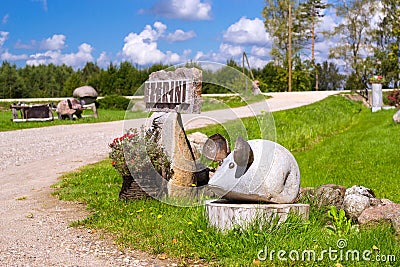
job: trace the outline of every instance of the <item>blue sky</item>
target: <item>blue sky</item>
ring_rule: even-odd
[[[57,65],[65,63],[76,68],[82,68],[87,61],[95,62],[102,67],[106,67],[110,62],[117,63],[126,60],[141,66],[147,66],[155,63],[176,64],[192,60],[204,60],[224,63],[232,57],[238,61],[243,51],[248,54],[252,67],[261,67],[269,61],[269,51],[271,47],[271,39],[265,31],[261,14],[265,1],[260,0],[116,0],[0,0],[0,60],[12,62],[20,66],[52,63]],[[317,46],[317,59],[325,60],[329,45],[328,41],[320,40]],[[331,28],[336,24],[334,16],[326,16],[320,28]]]

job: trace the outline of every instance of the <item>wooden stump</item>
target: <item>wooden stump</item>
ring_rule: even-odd
[[[260,227],[267,226],[274,223],[281,223],[286,221],[290,213],[296,214],[305,220],[308,219],[309,213],[309,204],[241,204],[229,202],[225,200],[213,201],[206,201],[206,214],[210,225],[222,230],[229,230],[238,227],[242,229],[245,229],[255,224]]]

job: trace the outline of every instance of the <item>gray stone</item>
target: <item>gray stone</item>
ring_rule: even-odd
[[[214,192],[226,199],[238,201],[258,201],[276,203],[293,203],[297,198],[300,187],[300,173],[298,165],[293,155],[284,147],[274,142],[267,140],[250,140],[248,142],[253,152],[254,160],[245,173],[236,178],[238,172],[240,172],[240,168],[234,160],[235,151],[228,155],[228,157],[224,160],[210,180],[209,185]]]
[[[380,200],[382,204],[383,205],[394,204],[394,202],[388,199],[383,199],[385,198],[381,199]]]
[[[335,206],[338,210],[342,209],[346,187],[338,185],[331,184],[327,184],[321,186],[316,189],[315,196],[315,201],[319,208],[320,207],[324,207]]]
[[[91,97],[96,98],[98,97],[98,93],[97,92],[93,87],[89,86],[83,86],[76,88],[73,92],[73,97],[78,98]]]
[[[297,198],[294,202],[296,203],[300,201],[301,200],[313,200],[315,196],[316,189],[313,187],[307,187],[303,188],[300,188],[299,193]]]
[[[397,233],[400,233],[400,204],[396,204],[392,203],[394,204],[390,204],[373,207],[368,208],[364,210],[358,218],[358,222],[361,224],[365,224],[373,222],[378,222],[382,220],[386,220],[391,222]]]
[[[136,102],[132,105],[131,110],[133,112],[141,112],[145,111],[146,107],[144,102],[142,101],[138,101]]]
[[[290,213],[293,213],[301,217],[302,219],[307,220],[309,216],[309,205],[305,204],[244,204],[232,203],[222,200],[216,201],[206,201],[206,214],[210,225],[221,230],[229,230],[237,227],[243,230],[251,226],[257,225],[258,227],[269,226],[273,223],[277,223],[279,224],[286,221]]]
[[[349,195],[354,194],[362,195],[370,198],[374,198],[375,196],[374,192],[370,189],[363,186],[362,186],[355,185],[350,188],[347,189],[345,193],[345,196]]]
[[[380,199],[374,198],[370,198],[370,206],[372,207],[377,206],[381,206],[382,204],[382,200]]]
[[[173,71],[169,71],[161,70],[150,74],[149,80],[145,82],[144,96],[144,100],[146,104],[146,110],[150,111],[167,112],[176,111],[180,113],[200,113],[202,101],[201,102],[202,80],[202,71],[196,68],[179,68]]]
[[[363,211],[369,207],[370,207],[370,198],[366,196],[359,194],[349,194],[344,196],[343,207],[347,215],[351,218],[356,220],[360,216]]]
[[[400,122],[400,110],[398,110],[393,116],[393,120],[394,122],[399,124]]]
[[[191,143],[193,149],[194,147],[196,150],[197,151],[201,153],[203,149],[203,147],[208,138],[208,136],[200,132],[196,132],[191,134],[190,135],[189,133],[188,138]]]
[[[208,169],[198,161],[200,156],[198,153],[194,153],[195,161],[193,158],[190,149],[191,145],[187,143],[183,130],[179,124],[179,114],[174,112],[169,113],[157,112],[151,116],[147,126],[150,130],[159,129],[160,133],[160,143],[171,160],[173,172],[173,176],[168,182],[167,187],[169,196],[176,197],[191,197],[197,193],[197,187],[206,185],[208,182]],[[158,127],[153,127],[155,123]]]

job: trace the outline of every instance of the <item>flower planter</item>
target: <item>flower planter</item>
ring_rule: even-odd
[[[148,171],[139,173],[135,173],[135,175],[126,175],[122,176],[123,180],[122,186],[119,195],[119,200],[136,200],[150,197],[157,198],[161,197],[162,195],[166,195],[167,191],[167,181],[159,174],[153,169],[151,169]]]
[[[141,130],[131,129],[125,134],[119,138],[115,138],[110,145],[111,151],[109,155],[112,160],[112,165],[122,177],[123,181],[121,189],[119,193],[119,199],[124,200],[134,200],[149,197],[153,197],[158,199],[166,193],[167,189],[167,182],[172,176],[171,164],[169,159],[163,149],[151,135],[147,135],[145,130],[142,127]]]
[[[121,189],[119,193],[119,199],[122,200],[136,200],[149,197],[149,196],[139,185],[131,175],[126,175],[122,177],[123,181]]]

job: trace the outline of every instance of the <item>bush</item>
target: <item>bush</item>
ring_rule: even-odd
[[[395,90],[391,92],[387,95],[388,104],[392,106],[394,106],[398,108],[400,107],[400,90]]]
[[[99,106],[99,107],[103,109],[120,110],[127,110],[128,106],[129,106],[130,100],[122,96],[118,95],[110,95],[98,100]]]

